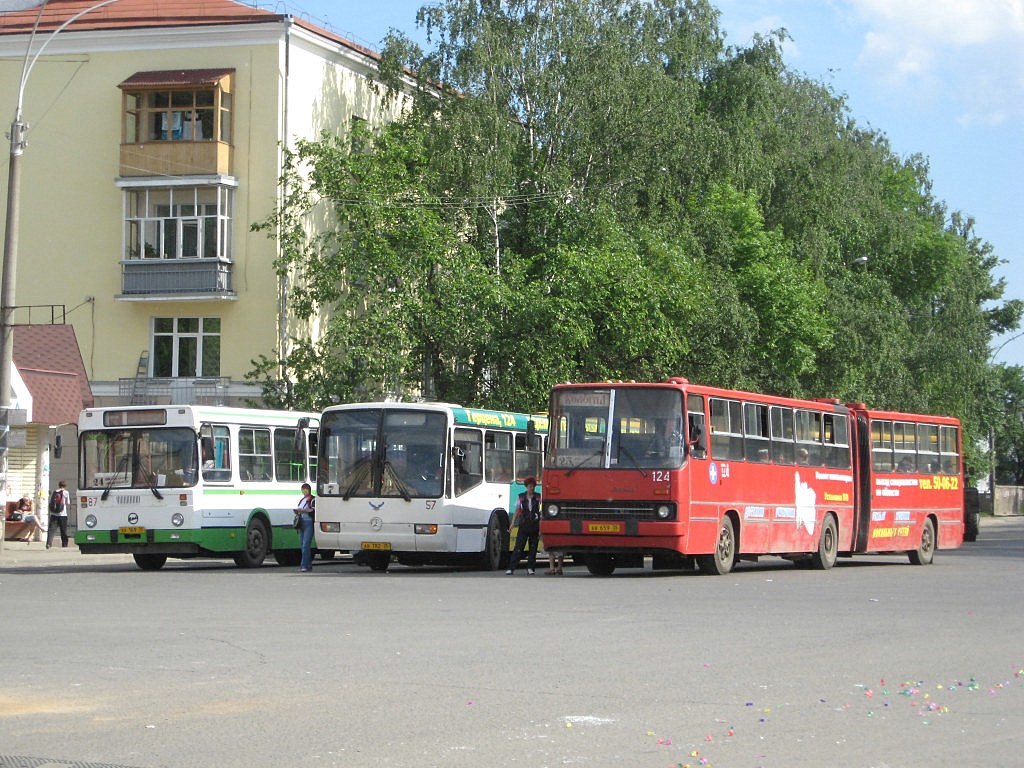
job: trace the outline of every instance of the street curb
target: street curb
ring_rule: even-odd
[[[83,554],[72,541],[67,548],[61,547],[58,540],[49,550],[43,542],[4,541],[0,553],[0,568],[41,567],[49,567],[57,565],[94,565],[106,563],[134,563],[131,554],[113,554],[91,555]]]

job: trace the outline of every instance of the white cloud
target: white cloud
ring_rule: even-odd
[[[944,99],[957,115],[957,122],[963,127],[1000,125],[1021,117],[1024,89],[1020,74],[1024,69],[1024,0],[845,0],[866,28],[858,65],[894,98],[924,103]]]
[[[931,47],[959,47],[1021,40],[1024,36],[1024,0],[849,0],[850,4],[875,33],[897,40],[913,40]]]

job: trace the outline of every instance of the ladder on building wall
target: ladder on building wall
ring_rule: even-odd
[[[143,350],[140,356],[134,381],[132,385],[131,400],[131,405],[140,405],[147,404],[147,384],[149,376],[149,350]]]

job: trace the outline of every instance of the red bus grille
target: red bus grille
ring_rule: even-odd
[[[619,520],[652,521],[659,520],[655,511],[657,507],[665,502],[591,502],[558,502],[559,512],[557,518],[565,520],[591,520],[612,519]]]

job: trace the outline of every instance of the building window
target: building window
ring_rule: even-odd
[[[220,373],[221,326],[220,318],[153,318],[152,352],[151,357],[154,377],[218,377]]]
[[[186,70],[159,72],[139,72],[119,85],[123,92],[124,143],[139,144],[158,142],[203,142],[218,141],[230,143],[232,136],[232,101],[231,86],[233,70]]]
[[[132,188],[125,190],[125,259],[191,259],[214,258],[229,259],[233,196],[233,189],[222,186],[201,186],[197,187]]]

